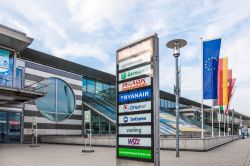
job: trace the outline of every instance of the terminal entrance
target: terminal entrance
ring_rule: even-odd
[[[21,113],[19,112],[0,112],[0,143],[20,143],[21,139]]]

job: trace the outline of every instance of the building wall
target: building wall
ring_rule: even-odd
[[[38,127],[38,131],[39,135],[82,135],[82,76],[67,72],[46,66],[28,61],[25,61],[25,87],[31,84],[42,80],[46,78],[53,77],[59,78],[65,81],[72,88],[76,98],[76,105],[72,115],[69,118],[59,122],[55,122],[47,119],[39,112],[36,106],[35,101],[30,101],[24,104],[23,116],[24,122],[24,142],[29,142],[31,138],[32,117],[37,116]]]

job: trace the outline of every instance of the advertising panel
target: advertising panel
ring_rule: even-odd
[[[142,161],[153,162],[155,166],[159,164],[159,68],[158,52],[159,44],[157,33],[141,40],[136,41],[117,50],[116,64],[116,80],[117,88],[116,87],[117,100],[117,158]],[[121,165],[126,165],[126,160],[125,162]],[[123,162],[123,160],[119,160],[119,162]]]
[[[142,64],[143,63],[150,62],[151,60],[152,52],[150,51],[151,52],[147,52],[135,57],[119,63],[119,70],[122,70],[127,68],[132,67],[136,65]]]
[[[140,149],[124,148],[118,148],[118,156],[129,157],[133,158],[146,159],[151,159],[152,157],[152,151],[150,150]]]
[[[119,116],[119,124],[123,124],[134,123],[140,123],[151,122],[151,113],[146,113],[148,114],[143,114],[127,115],[123,115]]]
[[[149,77],[144,77],[146,78],[142,78],[126,82],[119,84],[119,91],[125,91],[134,89],[138,88],[147,87],[145,86],[150,86],[151,84],[151,78]]]
[[[151,126],[149,125],[147,126],[120,126],[119,129],[119,134],[134,135],[134,134],[138,135],[143,134],[151,134]]]
[[[137,146],[150,147],[151,145],[151,138],[147,138],[135,137],[120,137],[119,140],[119,145],[128,146]]]
[[[148,89],[136,91],[134,92],[125,93],[119,94],[119,102],[124,102],[138,100],[151,98],[151,90],[149,87]]]
[[[132,46],[127,48],[128,49],[124,49],[120,50],[117,54],[119,62],[121,60],[140,53],[142,52],[151,51],[153,50],[153,40],[151,39],[147,39],[149,40],[142,41],[137,43]]]
[[[5,72],[9,70],[9,58],[10,52],[6,50],[0,49],[0,72]]]
[[[123,72],[119,73],[119,81],[121,81],[136,77],[143,75],[146,75],[151,76],[152,74],[151,65],[145,65],[147,66],[143,66],[138,68]]]
[[[151,101],[148,101],[144,102],[140,102],[128,104],[119,105],[119,113],[130,112],[144,111],[149,110],[151,111]]]

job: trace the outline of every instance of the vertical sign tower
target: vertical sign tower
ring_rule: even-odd
[[[158,49],[159,47],[157,34],[155,34],[150,36],[129,44],[117,50],[116,60],[117,68],[116,78],[117,80],[117,134],[117,160],[126,160],[144,161],[154,163],[155,166],[159,166],[159,88],[159,62]]]

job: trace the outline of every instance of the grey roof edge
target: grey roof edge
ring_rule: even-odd
[[[73,62],[67,60],[48,54],[29,48],[25,48],[20,54],[20,58],[26,60],[35,62],[41,64],[45,65],[59,69],[70,72],[76,74],[82,75],[88,77],[98,80],[101,80],[105,82],[111,83],[115,83],[115,76],[111,74],[92,68]]]

